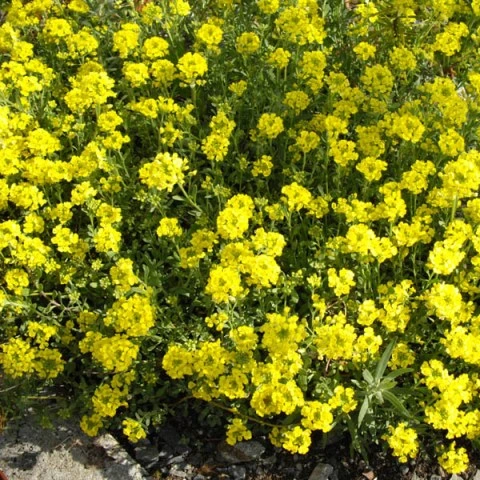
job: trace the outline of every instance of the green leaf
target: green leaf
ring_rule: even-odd
[[[374,383],[374,378],[370,372],[369,370],[365,369],[364,371],[363,369],[362,375],[365,381],[370,385]]]
[[[411,368],[401,368],[389,373],[385,377],[385,379],[392,379],[392,380],[406,373],[412,372],[414,370]]]
[[[375,373],[375,380],[379,381],[382,377],[385,371],[396,343],[396,340],[392,340],[387,347],[384,352],[378,364],[377,365]]]
[[[358,419],[358,427],[360,427],[369,408],[369,397],[365,397],[365,398],[360,409]]]
[[[390,390],[396,386],[396,382],[395,381],[390,379],[385,378],[380,382],[379,386],[379,390],[383,391],[386,390]]]
[[[402,402],[398,399],[398,397],[391,392],[390,391],[386,391],[382,393],[384,397],[398,412],[407,417],[410,418],[411,416],[410,412],[406,409]]]

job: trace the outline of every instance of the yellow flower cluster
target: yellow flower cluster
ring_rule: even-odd
[[[387,436],[386,439],[395,456],[403,463],[408,461],[408,458],[414,458],[417,456],[419,445],[417,438],[417,434],[415,430],[407,427],[405,423],[401,422],[396,427],[390,426],[389,429],[390,435]]]
[[[228,148],[230,144],[229,137],[234,129],[236,124],[233,120],[229,120],[225,112],[219,111],[212,119],[209,125],[212,131],[202,142],[202,152],[204,153],[208,160],[223,161],[228,152]]]
[[[167,152],[163,153],[159,153],[152,162],[149,162],[143,165],[139,172],[140,180],[150,188],[155,188],[159,190],[164,190],[171,192],[176,184],[182,185],[185,177],[184,173],[188,168],[188,161],[182,158],[176,153],[171,154]]]

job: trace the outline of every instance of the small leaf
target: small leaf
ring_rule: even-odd
[[[392,379],[392,380],[399,376],[404,375],[402,374],[408,373],[413,371],[413,369],[409,368],[401,368],[389,373],[384,377],[387,379]]]
[[[362,404],[361,408],[359,412],[358,421],[358,427],[360,427],[369,408],[369,397],[365,397],[365,398]]]
[[[393,394],[392,392],[386,391],[383,394],[386,400],[396,409],[405,416],[410,418],[411,416],[410,412],[409,412],[398,398],[398,397]]]
[[[396,386],[396,382],[394,380],[390,380],[390,379],[385,378],[380,382],[379,389],[383,391],[386,390],[390,390]]]
[[[389,344],[385,350],[377,366],[375,373],[375,378],[378,382],[381,379],[384,373],[396,343],[396,340],[392,340]]]
[[[365,369],[364,371],[363,369],[362,375],[365,381],[370,385],[374,383],[374,378],[370,372],[369,370]]]

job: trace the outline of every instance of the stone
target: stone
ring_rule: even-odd
[[[180,466],[176,464],[174,465],[173,465],[169,472],[169,475],[174,477],[175,478],[186,478],[189,476],[187,472]]]
[[[453,474],[450,478],[450,480],[463,480],[462,477],[459,476],[455,474]]]
[[[146,471],[135,462],[111,435],[104,435],[95,439],[86,436],[80,429],[77,422],[58,420],[53,421],[53,428],[48,430],[40,427],[31,415],[26,418],[10,423],[0,437],[0,463],[1,469],[10,480],[68,480],[72,479],[93,480],[103,480],[117,478],[124,480],[145,480],[148,476]]]
[[[144,438],[135,444],[134,451],[134,455],[136,460],[143,466],[147,469],[152,468],[159,460],[162,454],[158,449],[151,444],[152,443]]]
[[[232,465],[229,469],[229,473],[231,474],[232,478],[232,480],[245,480],[246,478],[247,472],[245,467],[237,465]]]
[[[474,476],[471,480],[480,480],[480,470],[477,470]]]
[[[334,471],[334,469],[331,465],[323,463],[318,463],[320,464],[317,464],[310,476],[308,480],[331,480],[330,478]]]
[[[226,463],[235,464],[253,461],[258,459],[265,451],[265,447],[257,441],[242,441],[232,446],[223,441],[218,445],[217,450],[220,460]]]
[[[187,456],[188,456],[188,452],[185,452],[181,454],[168,459],[169,460],[165,463],[168,465],[174,464],[178,464],[184,462]]]
[[[400,470],[402,474],[402,475],[406,475],[409,471],[409,469],[408,465],[402,465],[400,469]]]
[[[431,476],[430,479],[431,480],[442,480],[442,477],[438,475],[435,474]]]

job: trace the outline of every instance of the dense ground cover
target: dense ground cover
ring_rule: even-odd
[[[480,436],[480,313],[478,308],[480,268],[480,155],[478,151],[480,83],[480,1],[392,0],[350,2],[305,0],[99,1],[15,0],[6,4],[0,33],[0,225],[2,319],[0,327],[3,408],[7,414],[54,389],[59,414],[82,416],[82,429],[93,436],[103,428],[120,426],[131,441],[144,437],[150,425],[160,423],[172,404],[190,396],[227,413],[226,437],[230,443],[267,432],[272,443],[294,453],[307,453],[313,431],[348,430],[354,448],[365,453],[368,444],[381,443],[403,463],[423,449],[433,453],[446,472],[464,472]]]

